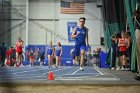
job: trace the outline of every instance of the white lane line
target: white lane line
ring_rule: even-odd
[[[85,80],[81,78],[67,78],[69,79],[65,78],[62,78],[58,79],[54,79],[57,80],[70,81],[71,80],[72,81],[77,80],[75,81],[80,80]]]
[[[94,69],[98,71],[101,75],[104,75],[102,72],[97,69],[98,68],[93,67]]]
[[[54,76],[61,77],[67,75],[73,76],[74,75],[93,75],[97,76],[102,75],[98,72],[99,73],[76,73],[81,69],[77,68],[79,69],[76,69],[73,73],[67,74],[56,75]],[[81,77],[83,76],[78,76]]]
[[[104,74],[102,73],[103,71],[102,72],[100,71],[95,67],[92,68],[96,69],[101,75],[104,75],[108,73],[104,72]],[[109,73],[107,74],[111,76],[112,76],[117,79],[119,80],[121,78],[119,78],[113,74]]]
[[[78,68],[77,70],[72,73],[72,75],[73,75],[79,71],[81,69]]]
[[[101,74],[99,73],[81,73],[77,74],[74,74],[77,75],[92,75],[97,76],[101,76]],[[60,77],[64,77],[65,79],[65,76],[73,76],[75,75],[73,74],[64,74],[60,75],[53,75],[59,78]],[[86,76],[79,76],[79,78],[84,77]],[[88,77],[89,77],[90,76],[88,76]],[[73,78],[74,78],[75,77],[73,77]]]
[[[82,78],[76,77],[74,78],[56,78],[55,80],[70,81],[68,80],[82,80],[87,81],[92,80],[105,81],[119,81],[121,79],[115,78]]]
[[[97,75],[101,73],[76,73],[78,74],[74,74],[77,75]],[[72,75],[73,75],[73,74],[72,73]]]

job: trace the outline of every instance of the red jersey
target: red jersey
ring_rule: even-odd
[[[126,40],[125,38],[121,38],[120,40],[119,38],[119,45],[120,43],[119,50],[120,51],[126,51],[127,50],[126,45],[127,47]]]
[[[7,50],[6,53],[6,58],[8,58],[9,54],[9,50]]]
[[[10,56],[12,54],[13,50],[11,47],[8,52]]]
[[[22,42],[18,41],[16,43],[16,52],[21,53],[22,53]]]

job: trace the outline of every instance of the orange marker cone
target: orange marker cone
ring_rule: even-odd
[[[51,70],[48,74],[48,80],[54,80],[53,72]]]

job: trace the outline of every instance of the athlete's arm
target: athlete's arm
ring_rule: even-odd
[[[23,45],[24,41],[22,39],[20,42],[23,47]]]
[[[120,42],[120,38],[119,40],[118,44],[119,48],[121,46]]]
[[[126,46],[126,44],[122,43],[120,38],[119,41],[118,45],[119,47],[122,46]]]
[[[77,38],[75,37],[79,34],[76,34],[76,27],[75,27],[71,36],[72,39]]]
[[[89,45],[88,40],[88,30],[87,28],[86,37],[86,45],[88,46]]]
[[[61,53],[60,51],[60,56],[62,56],[62,46],[60,49]]]

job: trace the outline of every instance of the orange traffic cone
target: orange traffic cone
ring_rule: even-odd
[[[54,80],[53,72],[51,70],[48,74],[48,80]]]

